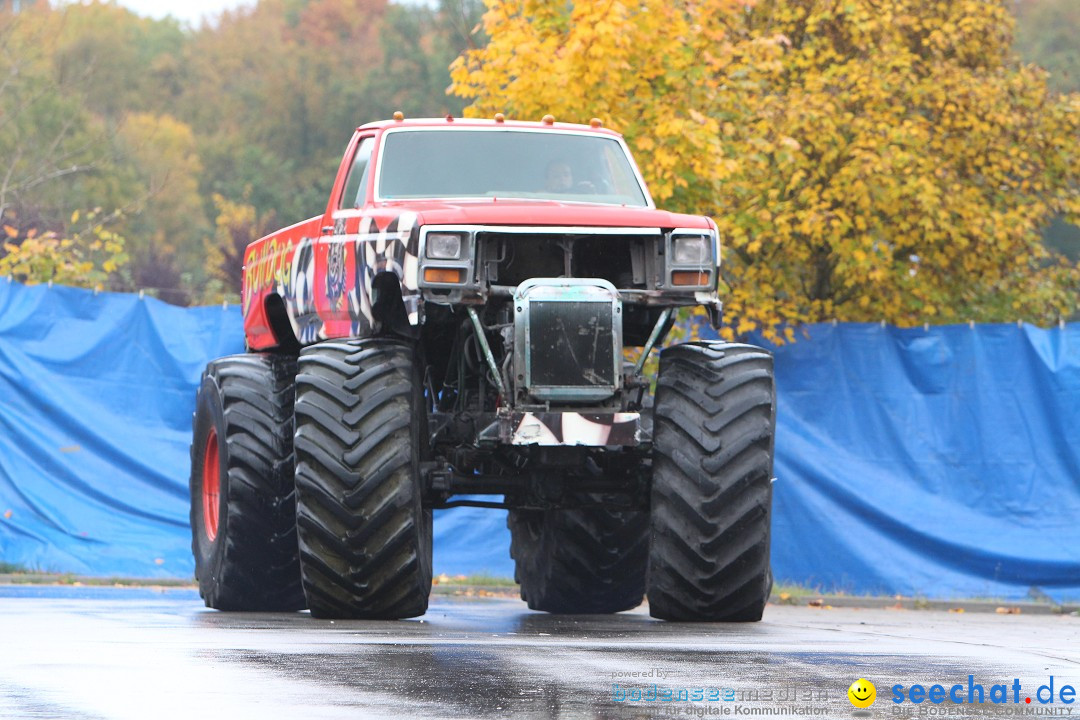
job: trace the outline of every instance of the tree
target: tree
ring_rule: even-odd
[[[461,111],[461,99],[446,97],[449,62],[465,47],[465,40],[454,24],[476,18],[475,0],[445,0],[440,8],[388,4],[385,0],[265,0],[252,7],[225,13],[216,26],[205,27],[192,38],[185,52],[189,78],[183,91],[178,117],[193,126],[205,168],[201,190],[208,217],[215,214],[213,195],[252,205],[261,217],[273,210],[281,221],[293,221],[322,211],[348,135],[361,123],[386,118],[398,109],[413,117]]]
[[[130,236],[137,239],[131,246],[133,274],[147,276],[147,266],[163,263],[172,264],[183,272],[198,273],[196,285],[202,281],[203,243],[210,232],[199,190],[199,181],[202,167],[191,128],[173,117],[141,113],[133,113],[126,117],[115,138],[117,153],[125,162],[112,177],[127,179],[125,183],[145,189],[144,197],[138,205],[139,213],[127,225]],[[176,286],[141,285],[142,287],[175,290]]]
[[[1058,92],[1080,92],[1080,57],[1077,52],[1077,37],[1080,32],[1080,4],[1073,0],[1017,0],[1017,15],[1016,50],[1024,62],[1033,63],[1049,72],[1048,85],[1051,90]]]
[[[450,83],[448,67],[453,59],[462,52],[471,38],[471,31],[480,21],[482,6],[478,0],[442,0],[438,8],[392,4],[388,8],[378,38],[383,51],[378,71],[369,73],[363,84],[363,95],[373,107],[374,117],[381,118],[390,117],[394,111],[401,111],[408,117],[441,117],[447,114],[460,115],[465,103],[460,97],[447,96],[446,89]]]
[[[65,180],[93,169],[97,158],[95,148],[105,136],[74,95],[78,77],[57,78],[52,62],[58,38],[54,19],[48,11],[32,9],[20,14],[0,13],[0,219],[6,219],[12,209],[21,208],[56,216],[62,202],[59,190]]]
[[[158,103],[154,73],[145,71],[154,58],[175,47],[177,28],[142,19],[111,4],[74,5],[55,10],[42,3],[15,14],[0,11],[0,218],[6,238],[0,252],[0,262],[7,271],[27,281],[51,281],[129,289],[123,279],[139,268],[127,267],[126,235],[141,240],[146,233],[131,231],[157,226],[175,202],[153,203],[154,212],[140,213],[150,196],[176,197],[175,187],[165,188],[167,175],[175,179],[193,170],[178,163],[172,147],[159,141],[166,126],[150,128],[143,113],[127,117],[137,103]],[[164,230],[172,242],[184,242],[178,227],[189,227],[198,221],[190,205],[176,209],[185,217]],[[81,214],[88,228],[74,225],[82,209],[92,207],[100,209]],[[151,153],[141,152],[155,137],[159,140]],[[122,209],[104,213],[101,207]]]
[[[1017,29],[1015,47],[1022,61],[1035,64],[1048,72],[1047,85],[1053,91],[1067,93],[1080,92],[1080,56],[1076,49],[1076,39],[1080,32],[1080,4],[1074,0],[1018,0],[1017,5]],[[1080,225],[1068,223],[1058,216],[1044,232],[1045,241],[1050,248],[1069,257],[1074,261],[1080,260]]]
[[[217,263],[207,264],[204,251],[224,248],[209,219],[220,216],[223,207],[215,196],[253,213],[259,222],[235,230],[231,242],[250,231],[264,232],[322,211],[348,135],[359,123],[384,118],[399,108],[411,116],[459,112],[464,102],[445,95],[450,60],[465,47],[469,30],[479,18],[478,0],[441,0],[437,7],[390,3],[386,0],[265,0],[228,12],[197,29],[185,30],[176,21],[143,18],[110,1],[88,0],[77,3],[23,2],[17,14],[0,6],[0,223],[16,231],[7,244],[17,246],[33,232],[35,243],[72,236],[69,220],[74,210],[101,206],[120,213],[102,212],[110,231],[129,238],[130,261],[108,280],[112,289],[156,289],[164,299],[181,303],[190,297],[215,302],[230,291]]]
[[[205,252],[205,271],[209,280],[206,290],[209,299],[225,298],[239,302],[245,251],[249,244],[271,232],[276,225],[275,215],[272,211],[259,218],[255,206],[242,202],[234,202],[220,195],[214,195],[214,201],[218,211],[215,236],[206,241]]]
[[[49,282],[102,289],[107,287],[112,276],[128,262],[124,238],[108,228],[107,221],[111,219],[101,217],[100,211],[95,210],[87,214],[80,226],[80,213],[74,213],[70,220],[73,231],[66,235],[50,230],[38,234],[36,226],[23,234],[13,225],[0,226],[5,238],[3,244],[4,252],[0,259],[0,275],[12,277],[22,283],[31,284]]]
[[[541,0],[488,0],[482,26],[491,39],[486,46],[468,51],[451,65],[452,92],[474,102],[466,110],[467,116],[490,116],[504,110],[519,118],[538,120],[550,111],[558,120],[587,122],[596,115],[624,134],[633,148],[655,199],[683,208],[704,207],[721,192],[721,184],[735,163],[721,154],[721,119],[710,114],[724,92],[724,69],[732,60],[733,47],[728,38],[728,25],[737,19],[738,0],[703,0],[699,2],[591,0],[555,4]]]
[[[760,328],[768,337],[793,339],[792,324],[831,319],[911,323],[1026,319],[1049,323],[1076,310],[1080,280],[1078,267],[1044,249],[1038,232],[1056,213],[1080,213],[1080,97],[1049,95],[1042,73],[1011,60],[1012,20],[1004,0],[762,0],[749,9],[722,2],[634,2],[587,0],[554,4],[525,0],[489,0],[483,24],[492,42],[458,60],[452,72],[455,92],[474,101],[468,112],[474,116],[504,110],[523,118],[551,111],[560,119],[585,121],[595,113],[626,134],[658,199],[674,209],[714,215],[727,247],[721,285],[734,335]]]

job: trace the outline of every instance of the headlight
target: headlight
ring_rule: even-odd
[[[671,261],[673,265],[703,265],[711,262],[711,241],[707,236],[688,236],[675,236],[672,241],[672,256]]]
[[[433,259],[455,260],[460,258],[462,244],[462,238],[460,234],[454,233],[437,233],[433,232],[428,234],[426,240],[426,257]]]

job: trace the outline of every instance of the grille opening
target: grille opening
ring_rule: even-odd
[[[565,267],[564,252],[554,238],[538,238],[534,236],[496,236],[488,239],[484,246],[486,258],[499,260],[494,266],[498,277],[492,281],[500,285],[516,286],[528,279],[538,277],[561,277],[564,273]]]
[[[585,236],[503,233],[481,233],[479,237],[484,263],[488,266],[489,279],[494,285],[515,286],[531,278],[544,277],[562,277],[566,275],[566,247],[571,247],[570,278],[601,278],[622,289],[642,289],[646,287],[643,265],[646,243],[656,238],[618,235]],[[634,277],[633,255],[636,251],[639,257],[638,278]]]
[[[644,282],[634,283],[631,250],[634,242],[620,237],[611,238],[598,237],[581,239],[574,243],[572,269],[574,277],[589,278],[601,278],[609,281],[617,288],[644,288]]]

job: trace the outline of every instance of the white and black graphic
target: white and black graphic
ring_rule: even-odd
[[[408,212],[402,214],[390,222],[384,230],[378,231],[370,217],[362,217],[357,235],[344,237],[345,241],[354,243],[356,262],[356,272],[354,284],[348,295],[350,316],[353,324],[352,335],[359,336],[370,334],[374,319],[372,313],[372,288],[375,277],[384,272],[391,272],[399,278],[402,296],[410,324],[418,324],[419,295],[418,284],[417,240],[413,231],[416,221],[416,213]]]
[[[311,238],[303,238],[295,249],[290,272],[282,277],[284,285],[280,289],[280,294],[285,300],[288,313],[295,335],[301,344],[310,344],[318,339],[322,323],[317,314],[315,303],[314,272],[314,245]]]
[[[500,415],[500,436],[503,441],[513,445],[564,446],[633,446],[639,443],[638,433],[640,417],[639,413],[612,413],[608,414],[573,412],[505,412]]]

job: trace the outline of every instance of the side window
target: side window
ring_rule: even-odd
[[[363,203],[365,198],[369,175],[368,170],[374,141],[374,137],[366,137],[361,139],[354,156],[353,162],[346,179],[345,187],[339,202],[339,208],[343,209],[360,207]]]

